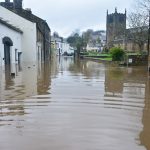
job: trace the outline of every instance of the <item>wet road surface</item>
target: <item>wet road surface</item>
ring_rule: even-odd
[[[50,64],[35,65],[25,64],[20,67],[16,66],[16,78],[11,78],[1,70],[0,77],[0,150],[150,150],[150,83],[148,77],[147,79],[146,67],[131,67],[127,68],[89,61],[84,60],[78,61],[74,61],[73,58],[62,58],[58,60],[54,59]]]

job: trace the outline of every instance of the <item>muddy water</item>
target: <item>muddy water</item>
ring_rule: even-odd
[[[9,77],[9,75],[1,70],[0,79],[0,150],[150,150],[150,93],[149,82],[145,67],[131,67],[129,68],[117,67],[89,61],[75,61],[71,58],[62,58],[45,65],[24,64],[23,66],[16,66],[16,78]]]

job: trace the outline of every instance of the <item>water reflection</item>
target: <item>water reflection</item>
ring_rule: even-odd
[[[106,71],[105,80],[105,89],[106,93],[105,96],[122,96],[123,90],[124,76],[125,72],[123,68],[117,68],[119,69],[113,68],[110,66],[109,65]]]
[[[78,149],[85,150],[96,150],[100,149],[105,150],[114,150],[118,149],[125,150],[129,149],[136,150],[150,150],[150,144],[149,138],[150,132],[150,105],[149,107],[150,93],[149,89],[150,82],[147,77],[146,68],[142,67],[130,67],[132,68],[116,67],[112,66],[85,60],[75,60],[69,57],[61,57],[59,58],[53,58],[53,61],[49,63],[35,65],[33,64],[24,64],[18,69],[16,78],[10,78],[10,82],[6,81],[7,76],[4,72],[0,78],[1,86],[0,93],[1,97],[0,106],[0,134],[4,136],[0,136],[0,149],[5,150],[24,150],[28,149],[35,150],[47,149],[58,150],[74,150]]]
[[[41,69],[39,66],[38,71],[38,76],[37,89],[38,95],[43,95],[50,94],[49,90],[50,92],[51,78],[51,73],[50,64],[48,61],[47,63],[44,63],[41,65]]]
[[[3,69],[1,66],[0,75],[0,117],[8,116],[21,116],[26,114],[30,114],[30,108],[37,106],[47,106],[47,104],[45,104],[50,102],[49,96],[47,102],[44,97],[48,97],[44,95],[46,95],[50,94],[51,78],[51,69],[54,64],[50,65],[49,63],[44,63],[36,65],[33,63],[27,63],[29,64],[16,65],[15,68],[16,66],[15,76],[11,76],[11,70],[10,66],[5,66]],[[0,125],[7,124],[6,122],[11,122],[8,120],[1,120],[0,118]],[[39,95],[43,95],[41,97],[37,96]],[[12,125],[13,121],[11,121]]]
[[[9,65],[5,65],[5,89],[8,90],[11,88],[12,85],[13,87],[14,83],[11,76],[11,66]]]
[[[148,150],[150,149],[150,81],[149,79],[146,83],[145,99],[145,106],[144,108],[142,121],[144,128],[143,126],[143,130],[140,135],[141,145],[144,145],[146,148]]]
[[[143,109],[145,105],[144,100],[148,91],[146,91],[149,85],[147,85],[147,80],[146,68],[141,67],[123,68],[115,68],[111,66],[109,66],[106,71],[105,90],[106,88],[105,99],[106,103],[105,101],[106,108],[120,109],[117,115],[113,116],[117,116],[118,120],[117,123],[119,128],[122,129],[120,133],[118,130],[118,134],[122,134],[122,130],[123,130],[127,131],[123,134],[128,138],[133,141],[128,142],[128,145],[131,145],[136,148],[133,149],[144,149],[145,144],[141,144],[141,140],[139,137],[140,132],[142,132],[143,128],[142,120]],[[136,145],[140,145],[137,148]],[[125,140],[127,139],[122,138]],[[131,132],[126,132],[129,131]]]
[[[84,60],[80,60],[76,59],[75,58],[74,63],[71,63],[69,69],[70,72],[75,75],[83,74],[86,78],[97,78],[104,77],[105,71],[104,64],[100,64],[93,62]]]

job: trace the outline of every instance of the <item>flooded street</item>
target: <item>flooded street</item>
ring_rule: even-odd
[[[0,150],[150,150],[150,81],[147,76],[146,67],[131,67],[127,68],[114,66],[85,60],[77,61],[69,57],[63,58],[53,60],[50,64],[34,65],[36,64],[25,64],[21,66],[16,66],[17,74],[16,78],[11,78],[1,70],[0,79]]]

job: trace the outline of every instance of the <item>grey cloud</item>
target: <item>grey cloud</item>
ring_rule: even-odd
[[[23,0],[24,6],[24,8],[31,8],[33,12],[34,13],[39,16],[46,20],[53,31],[57,31],[58,32],[63,36],[68,36],[73,31],[78,28],[82,30],[84,30],[88,28],[101,29],[105,29],[106,16],[106,12],[108,8],[109,12],[114,12],[115,7],[117,7],[119,11],[124,12],[125,8],[129,9],[131,4],[133,0],[128,0],[124,1],[120,0],[57,0],[59,1],[53,0],[45,0],[41,1],[35,0]]]

